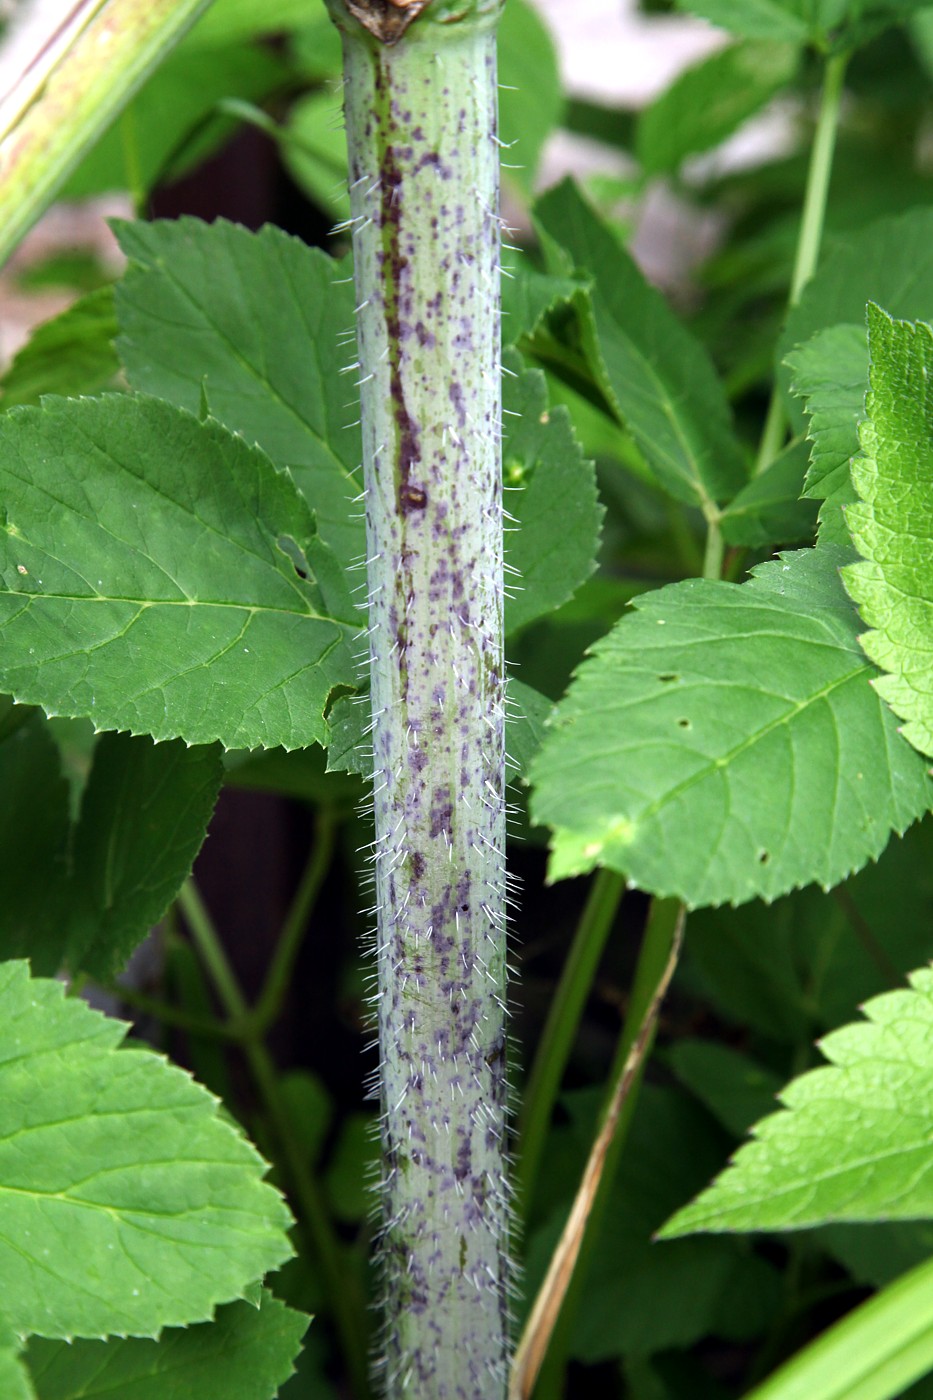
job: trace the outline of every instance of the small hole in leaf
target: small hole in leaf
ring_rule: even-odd
[[[689,719],[685,718],[678,719],[678,726],[683,729],[689,729],[691,726]]]
[[[276,543],[280,551],[288,557],[292,564],[296,575],[303,580],[313,580],[313,572],[303,551],[291,535],[283,535],[278,538]]]
[[[764,850],[759,853],[758,858],[759,863],[763,865],[767,864],[771,858],[768,851]]]
[[[666,683],[675,682],[680,679],[679,675],[672,673],[661,673],[658,677],[659,682]]]

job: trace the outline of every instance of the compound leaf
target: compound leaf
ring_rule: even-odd
[[[921,752],[933,758],[933,423],[933,327],[894,320],[876,306],[869,305],[870,384],[866,421],[861,428],[862,454],[852,461],[852,480],[860,500],[848,509],[847,518],[854,542],[864,561],[845,570],[843,580],[870,630],[859,638],[866,653],[885,673],[875,684],[878,691],[905,723],[901,733]]]
[[[795,1229],[833,1222],[921,1219],[933,1216],[933,1159],[929,1147],[933,1123],[933,970],[923,969],[910,975],[910,988],[875,997],[862,1008],[866,1019],[831,1032],[819,1045],[830,1064],[793,1079],[780,1097],[785,1107],[757,1123],[753,1140],[738,1150],[733,1163],[696,1200],[675,1215],[660,1233],[666,1236],[708,1231]]]
[[[310,1319],[292,1310],[263,1290],[258,1308],[241,1301],[220,1308],[214,1321],[189,1328],[168,1330],[157,1340],[139,1338],[67,1343],[35,1338],[28,1343],[27,1360],[38,1400],[154,1400],[199,1400],[209,1395],[220,1400],[273,1400],[294,1370],[293,1362]]]
[[[545,195],[535,208],[545,232],[579,268],[586,268],[594,279],[592,290],[581,290],[574,298],[588,360],[602,392],[641,449],[660,485],[678,500],[710,509],[716,501],[728,500],[745,484],[747,473],[723,387],[704,348],[677,319],[659,292],[649,285],[611,228],[603,223],[568,180]],[[554,272],[567,274],[565,258]]]
[[[0,1272],[6,1318],[17,1332],[52,1337],[157,1334],[161,1328],[210,1319],[216,1305],[243,1296],[248,1286],[291,1254],[285,1233],[290,1217],[278,1193],[261,1179],[265,1168],[260,1156],[227,1119],[218,1115],[218,1102],[185,1073],[146,1049],[119,1049],[127,1026],[98,1014],[77,998],[66,998],[61,982],[31,979],[25,962],[6,962],[0,969]]]
[[[932,805],[933,789],[922,761],[898,735],[893,717],[868,684],[875,673],[858,646],[856,617],[837,576],[843,553],[830,547],[793,553],[758,567],[745,585],[696,579],[638,596],[632,611],[592,650],[555,714],[532,769],[534,820],[554,827],[550,873],[552,880],[609,865],[652,894],[677,896],[691,907],[773,897],[813,881],[828,888],[881,853],[892,831],[902,831]]]
[[[0,531],[0,625],[3,629],[0,684],[12,696],[55,713],[92,718],[97,727],[234,747],[301,746],[326,739],[325,710],[332,687],[354,681],[348,641],[358,627],[344,581],[332,554],[316,534],[314,518],[287,476],[275,470],[264,454],[211,422],[204,423],[161,401],[115,395],[96,400],[46,400],[40,409],[19,408],[0,418],[0,457],[4,516]]]

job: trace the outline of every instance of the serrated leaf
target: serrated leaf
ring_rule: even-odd
[[[16,405],[37,404],[43,394],[77,395],[96,392],[111,385],[120,367],[113,344],[117,331],[113,288],[105,285],[80,298],[61,314],[39,325],[15,357],[0,381],[0,407],[5,409]]]
[[[70,967],[107,982],[122,969],[136,944],[164,913],[189,873],[204,839],[224,774],[219,746],[188,746],[179,740],[156,745],[146,738],[106,733],[97,744],[74,838],[71,878],[67,881],[61,925],[67,937],[66,957]]]
[[[518,527],[506,533],[506,565],[521,577],[507,577],[505,625],[507,635],[564,603],[594,571],[604,510],[599,501],[593,462],[585,460],[567,411],[563,406],[548,407],[545,376],[538,370],[515,372],[521,362],[516,355],[507,355],[503,399],[505,411],[502,451],[505,505]]]
[[[0,1394],[7,1400],[39,1400],[24,1362],[21,1357],[24,1342],[13,1330],[5,1319],[0,1316]]]
[[[34,1338],[28,1344],[27,1359],[38,1400],[179,1400],[273,1400],[294,1370],[294,1361],[310,1319],[290,1309],[263,1290],[259,1308],[241,1301],[220,1308],[214,1321],[189,1328],[166,1331],[158,1341],[138,1338],[68,1343]]]
[[[852,463],[852,482],[861,500],[847,510],[847,523],[863,561],[844,570],[843,581],[870,630],[859,637],[866,654],[884,673],[875,687],[904,723],[901,733],[922,753],[933,758],[933,458],[933,390],[930,383],[933,367],[933,327],[894,320],[876,306],[869,305],[870,388],[866,405],[868,417],[860,432],[862,452]]]
[[[357,394],[352,376],[339,371],[355,359],[352,336],[354,303],[349,267],[268,225],[256,234],[220,220],[209,226],[189,217],[169,222],[115,224],[115,232],[130,264],[117,290],[117,312],[121,330],[117,347],[132,385],[198,414],[204,391],[213,417],[261,447],[278,467],[286,467],[315,512],[319,533],[345,565],[363,555],[364,522],[349,506],[362,487],[357,475],[361,456]]]
[[[768,40],[737,43],[717,52],[684,71],[656,100],[643,110],[637,126],[636,154],[647,173],[654,174],[676,171],[687,157],[709,150],[731,135],[741,124],[761,109],[776,93],[792,81],[799,65],[801,52],[798,44]]]
[[[589,362],[602,392],[640,447],[659,484],[676,499],[711,510],[715,502],[730,499],[747,481],[747,472],[722,385],[704,348],[676,318],[661,296],[646,281],[610,227],[601,221],[568,180],[541,198],[535,210],[546,234],[594,279],[592,291],[580,290],[575,301]],[[565,265],[551,268],[564,276]]]
[[[784,556],[761,566],[744,586],[698,579],[672,585],[635,599],[634,608],[593,650],[558,708],[532,769],[534,820],[555,827],[550,868],[552,880],[608,865],[651,894],[676,896],[691,906],[769,898],[813,881],[830,887],[880,853],[892,831],[902,831],[932,805],[933,790],[922,761],[900,738],[892,718],[869,684],[875,673],[857,645],[857,620],[837,577],[843,554],[828,547]]]
[[[15,409],[0,419],[0,461],[5,520],[0,531],[0,685],[13,696],[60,714],[91,717],[98,727],[228,747],[301,746],[326,739],[324,712],[332,688],[355,678],[347,640],[357,631],[353,607],[333,555],[316,535],[314,518],[290,481],[260,452],[213,423],[203,423],[159,400],[112,396],[97,400],[47,400],[40,409]]]
[[[734,498],[721,516],[720,523],[723,538],[728,544],[758,547],[767,545],[796,543],[813,539],[816,523],[816,509],[808,502],[800,499],[807,462],[807,444],[799,439],[790,444],[761,474],[753,478]]]
[[[741,1147],[733,1162],[711,1186],[667,1223],[660,1234],[667,1237],[699,1231],[796,1229],[833,1222],[930,1218],[933,1214],[933,1154],[929,1151],[933,1124],[933,971],[925,968],[910,975],[910,988],[875,997],[862,1008],[866,1019],[830,1033],[819,1044],[829,1064],[794,1079],[780,1096],[785,1108],[758,1123],[753,1140]]]
[[[128,1028],[65,996],[60,982],[30,979],[26,963],[10,962],[0,966],[0,1274],[6,1316],[15,1331],[49,1337],[156,1334],[161,1328],[209,1319],[216,1305],[242,1296],[248,1285],[288,1257],[288,1214],[279,1194],[263,1181],[264,1163],[227,1119],[218,1115],[218,1102],[183,1072],[149,1051],[118,1048]]]
[[[883,218],[847,236],[822,262],[789,315],[778,351],[779,362],[819,331],[842,325],[864,326],[866,304],[872,300],[895,316],[933,320],[933,207],[919,207],[897,217]],[[791,376],[785,366],[779,374],[786,387]]]
[[[820,540],[847,545],[851,542],[843,509],[856,499],[849,468],[851,459],[858,450],[858,423],[863,415],[868,373],[867,335],[862,325],[840,325],[821,330],[787,356],[785,362],[791,373],[791,391],[804,399],[809,418],[808,437],[812,447],[804,491],[806,497],[826,502],[820,512]]]

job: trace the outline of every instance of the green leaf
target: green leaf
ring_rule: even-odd
[[[97,726],[229,747],[300,746],[326,740],[325,710],[332,687],[354,680],[348,639],[356,630],[353,607],[332,554],[316,535],[314,518],[286,475],[277,473],[264,455],[212,422],[203,423],[161,401],[113,396],[97,400],[47,400],[40,409],[19,408],[0,418],[0,457],[5,517],[0,536],[0,623],[5,631],[0,684],[9,694],[52,712],[92,718]]]
[[[263,35],[272,35],[309,26],[309,7],[306,0],[229,0],[214,0],[191,33],[188,42],[199,47],[245,41]],[[328,18],[324,24],[331,33],[335,28]],[[339,39],[335,48],[339,56]]]
[[[928,5],[930,0],[678,0],[679,7],[732,31],[750,38],[796,42],[808,39],[824,48],[851,49],[868,40],[888,25],[903,21],[915,11]]]
[[[563,109],[563,96],[556,51],[548,29],[534,6],[525,0],[509,0],[501,15],[498,31],[499,133],[504,146],[502,175],[506,184],[515,184],[527,198],[531,193],[543,148],[551,132],[559,123]]]
[[[545,378],[539,369],[515,373],[521,362],[514,354],[505,356],[503,458],[505,504],[517,527],[506,534],[506,566],[520,577],[507,579],[505,622],[507,635],[566,602],[594,570],[604,510],[599,501],[593,462],[584,459],[567,410],[561,406],[549,408]]]
[[[73,303],[66,311],[37,327],[0,380],[0,406],[7,408],[21,404],[37,404],[41,395],[52,393],[74,395],[98,392],[111,384],[120,366],[112,343],[117,333],[113,287],[105,286],[90,292]]]
[[[286,467],[315,511],[319,533],[345,564],[363,556],[364,523],[349,505],[361,490],[357,473],[361,455],[357,392],[350,377],[339,371],[356,357],[352,346],[353,304],[350,269],[268,225],[256,234],[220,220],[211,225],[185,218],[170,222],[115,224],[115,232],[131,264],[117,290],[117,313],[122,332],[117,347],[132,385],[198,414],[205,392],[212,416],[263,449],[277,466]]]
[[[34,972],[53,974],[64,964],[107,980],[122,968],[131,951],[163,914],[183,882],[202,843],[223,775],[219,752],[211,748],[189,748],[179,741],[155,746],[147,739],[109,733],[96,746],[78,823],[71,824],[69,789],[61,768],[59,751],[41,715],[33,715],[0,744],[0,782],[5,798],[0,814],[0,839],[5,856],[0,868],[0,957],[29,957]]]
[[[637,128],[636,155],[649,175],[676,171],[687,157],[704,152],[719,144],[794,79],[801,58],[799,45],[766,40],[734,44],[711,55],[681,74],[641,115]]]
[[[749,1394],[747,1400],[902,1400],[906,1400],[910,1383],[933,1369],[933,1262],[927,1261],[836,1323]]]
[[[9,1326],[6,1320],[0,1317],[0,1392],[6,1400],[39,1400],[21,1355],[24,1343]]]
[[[882,851],[892,831],[902,831],[930,807],[933,791],[922,761],[897,735],[894,721],[869,684],[874,673],[857,644],[857,619],[837,579],[842,553],[829,548],[794,553],[760,566],[744,586],[696,578],[636,598],[633,612],[594,648],[555,714],[548,736],[532,767],[533,818],[555,828],[549,877],[556,880],[604,865],[624,873],[635,885],[659,896],[675,895],[691,906],[773,897],[812,881],[829,888]]]
[[[740,1137],[765,1113],[770,1111],[781,1085],[780,1077],[750,1057],[725,1045],[710,1041],[687,1039],[677,1042],[671,1049],[669,1059],[674,1072],[730,1133]]]
[[[891,840],[877,863],[870,863],[827,898],[815,888],[799,890],[769,906],[758,903],[740,909],[701,910],[691,917],[688,956],[692,969],[702,974],[701,994],[726,1020],[806,1053],[815,1035],[846,1022],[859,1002],[900,983],[905,973],[929,956],[929,910],[933,905],[933,817],[928,816],[899,839]]]
[[[527,256],[512,253],[509,257],[501,283],[502,315],[502,334],[504,346],[515,345],[525,336],[533,333],[545,315],[559,305],[571,302],[580,289],[580,283],[573,278],[553,276],[537,269]]]
[[[0,1275],[6,1316],[16,1331],[50,1337],[156,1334],[161,1328],[209,1319],[216,1304],[242,1296],[248,1285],[288,1257],[288,1213],[278,1193],[262,1180],[264,1165],[253,1148],[218,1110],[218,1103],[186,1074],[151,1052],[135,1048],[117,1050],[128,1028],[93,1011],[55,981],[30,979],[24,962],[0,966]]]
[[[0,850],[0,957],[31,957],[35,969],[53,975],[61,965],[65,938],[58,916],[57,899],[66,875],[65,858],[69,833],[69,787],[62,775],[57,748],[41,716],[25,710],[17,727],[0,742]]]
[[[287,75],[283,65],[270,50],[238,44],[206,49],[195,41],[193,33],[163,62],[71,176],[61,195],[66,199],[81,199],[109,191],[137,187],[146,192],[170,173],[175,178],[212,153],[234,129],[230,121],[207,123],[220,100],[234,98],[257,102],[282,85]],[[185,145],[194,132],[197,138]]]
[[[820,264],[816,273],[804,289],[798,304],[791,310],[779,347],[779,360],[819,332],[842,324],[864,327],[866,303],[873,300],[892,315],[933,321],[933,207],[919,207],[899,216],[881,219],[847,236]],[[785,367],[780,374],[786,387],[790,374]],[[846,355],[846,375],[852,360]]]
[[[864,561],[845,569],[842,579],[870,630],[859,638],[867,656],[885,672],[875,687],[904,723],[901,733],[922,753],[933,758],[933,448],[933,391],[930,380],[933,369],[933,327],[894,320],[876,306],[869,305],[870,389],[866,405],[868,418],[861,428],[862,453],[852,463],[852,479],[860,500],[846,512],[854,543]]]
[[[845,509],[856,497],[850,474],[850,461],[858,450],[858,423],[863,415],[868,376],[868,354],[865,327],[854,325],[838,325],[820,331],[786,357],[785,364],[791,369],[791,391],[804,399],[809,417],[808,438],[811,444],[810,463],[803,494],[826,502],[820,511],[820,541],[850,545]]]
[[[97,745],[74,839],[72,875],[66,886],[63,926],[67,934],[67,965],[106,982],[121,971],[134,947],[163,915],[189,873],[206,833],[224,773],[219,746],[188,746],[179,740],[163,744],[125,734],[106,734]]]
[[[816,509],[808,502],[800,499],[807,461],[807,448],[804,440],[796,439],[759,475],[742,488],[723,513],[720,521],[723,538],[729,544],[756,547],[813,540],[816,522]]]
[[[928,1218],[933,1216],[933,1159],[929,1147],[933,1121],[933,971],[925,968],[910,975],[910,989],[876,996],[863,1007],[865,1020],[831,1032],[819,1045],[830,1064],[793,1079],[780,1097],[785,1108],[757,1123],[753,1140],[740,1148],[733,1162],[705,1192],[671,1219],[661,1232],[665,1237],[700,1231],[795,1229],[832,1222]]]
[[[33,1338],[28,1345],[27,1358],[38,1400],[186,1400],[202,1400],[206,1395],[221,1400],[273,1400],[294,1370],[294,1361],[309,1320],[306,1315],[293,1311],[263,1290],[259,1308],[241,1301],[220,1308],[214,1321],[185,1329],[166,1331],[158,1341],[137,1338],[67,1343]]]
[[[710,1332],[737,1339],[754,1335],[767,1321],[779,1287],[776,1273],[739,1241],[730,1241],[740,1249],[721,1249],[726,1240],[696,1240],[660,1245],[651,1236],[676,1202],[690,1192],[725,1148],[723,1135],[699,1106],[674,1090],[643,1086],[627,1144],[587,1269],[573,1327],[572,1354],[590,1363],[626,1353],[644,1354],[691,1345]],[[572,1185],[593,1138],[598,1094],[580,1091],[561,1097],[562,1108],[570,1115],[574,1148]],[[534,1297],[534,1280],[544,1272],[558,1228],[563,1224],[569,1201],[557,1201],[548,1222],[531,1237],[529,1252],[529,1296]],[[553,1134],[548,1173],[560,1175],[569,1155],[568,1129]]]
[[[610,227],[598,218],[568,180],[545,195],[536,208],[542,228],[570,257],[573,263],[594,277],[592,292],[580,291],[575,300],[586,352],[601,391],[641,448],[660,485],[676,499],[711,510],[715,502],[729,499],[745,484],[747,473],[741,448],[735,435],[723,387],[704,348],[681,324],[659,294],[646,281]],[[564,275],[566,266],[550,269]]]

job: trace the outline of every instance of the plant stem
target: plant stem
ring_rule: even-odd
[[[796,305],[803,289],[816,269],[822,238],[842,96],[844,78],[849,56],[844,52],[826,58],[820,106],[809,165],[806,188],[788,302],[788,311]],[[785,438],[786,419],[780,385],[774,384],[755,469],[756,475],[766,469],[778,454]]]
[[[324,807],[317,811],[311,851],[297,890],[290,906],[260,995],[244,1026],[244,1037],[262,1038],[277,1018],[290,983],[295,961],[300,950],[308,920],[317,900],[321,886],[333,859],[337,823],[333,813]]]
[[[517,1172],[517,1191],[526,1219],[532,1203],[543,1150],[550,1124],[554,1106],[587,996],[625,889],[624,877],[603,867],[596,874],[539,1041],[537,1052],[526,1084],[519,1120],[520,1155]]]
[[[599,1237],[600,1225],[637,1101],[637,1089],[653,1042],[659,1008],[676,966],[683,933],[685,910],[680,901],[653,899],[633,982],[631,999],[610,1075],[610,1089],[603,1107],[600,1130],[595,1141],[561,1241],[528,1322],[519,1347],[510,1390],[510,1400],[526,1400],[542,1367],[535,1395],[538,1400],[561,1400],[565,1393],[565,1371],[573,1324],[593,1242]]]
[[[210,0],[71,0],[63,16],[60,6],[51,16],[48,29],[39,36],[38,50],[0,106],[0,265],[5,261],[69,175],[154,68],[206,8]]]
[[[506,1136],[503,611],[500,430],[498,146],[495,31],[501,0],[392,0],[328,0],[343,37],[366,501],[374,786],[383,1223],[381,1242],[385,1311],[385,1350],[379,1361],[387,1394],[413,1400],[495,1400],[507,1385],[508,1188],[502,1163]]]
[[[308,1168],[303,1148],[292,1130],[287,1105],[281,1093],[275,1064],[264,1043],[251,1037],[240,1042],[270,1125],[277,1139],[309,1243],[320,1266],[326,1293],[330,1302],[356,1400],[365,1400],[369,1393],[367,1366],[368,1347],[365,1322],[365,1303],[358,1290],[352,1271],[344,1266],[341,1249],[317,1183]],[[248,1005],[194,881],[187,881],[178,899],[192,938],[225,1011],[232,1022],[243,1024],[247,1018]]]

